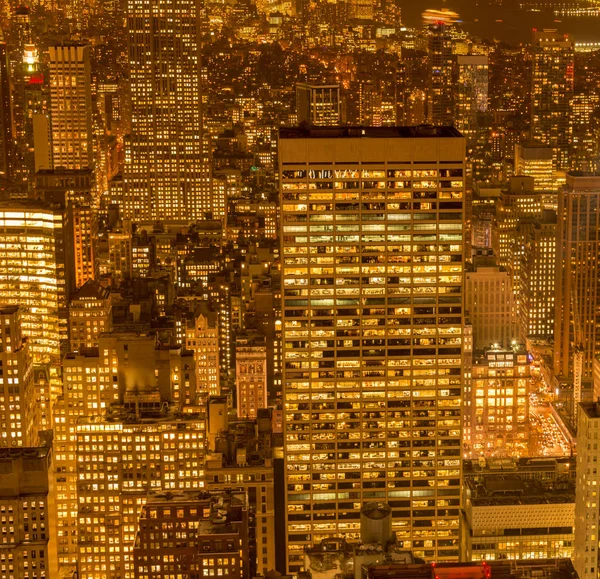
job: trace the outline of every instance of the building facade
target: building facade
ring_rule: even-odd
[[[534,31],[532,54],[532,70],[531,135],[533,139],[552,148],[555,168],[562,169],[570,169],[571,142],[573,132],[572,119],[572,103],[574,87],[574,43],[567,35],[560,34],[555,30]]]
[[[142,3],[131,0],[127,6],[127,24],[129,36],[129,59],[132,118],[131,132],[126,144],[124,205],[121,209],[124,216],[141,220],[203,218],[206,212],[213,212],[213,207],[210,177],[210,151],[203,132],[201,95],[200,4],[199,0],[186,0],[185,5],[177,6],[165,0],[158,0]],[[151,120],[148,115],[149,110],[154,111]]]
[[[460,491],[463,310],[463,250],[464,140],[454,128],[359,128],[326,129],[281,129],[279,143],[282,216],[282,317],[284,416],[287,498],[288,569],[293,572],[302,566],[304,546],[332,536],[354,538],[359,536],[361,504],[368,500],[387,501],[393,509],[394,529],[403,546],[430,560],[457,560]]]
[[[53,167],[68,169],[84,169],[93,165],[92,118],[90,51],[89,46],[78,44],[64,44],[49,47],[52,136],[52,149]]]

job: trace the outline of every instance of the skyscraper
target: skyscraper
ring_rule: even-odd
[[[452,52],[451,38],[444,23],[438,23],[430,26],[428,51],[429,57],[428,102],[428,119],[430,123],[437,125],[451,125],[454,119],[454,73],[455,61]]]
[[[12,174],[13,153],[14,143],[14,132],[9,72],[10,73],[7,43],[3,41],[0,34],[0,178],[9,178]]]
[[[401,543],[416,555],[433,560],[458,560],[461,459],[461,420],[463,313],[463,213],[465,141],[455,129],[446,127],[413,128],[409,127],[359,128],[281,129],[279,143],[282,216],[282,325],[287,501],[288,569],[293,572],[302,566],[304,546],[332,536],[359,537],[361,504],[370,500],[387,501],[393,509],[394,529]]]
[[[67,295],[69,268],[64,266],[69,252],[64,240],[64,211],[59,207],[39,203],[7,202],[0,203],[0,303],[19,304],[22,308],[23,333],[31,340],[31,349],[36,363],[45,359],[59,360],[61,343],[67,345]]]
[[[53,164],[55,168],[61,167],[65,169],[82,169],[93,166],[92,125],[91,80],[89,46],[73,43],[49,47],[50,63],[51,116],[52,130]]]
[[[132,117],[131,133],[126,144],[124,216],[139,219],[196,219],[213,210],[211,191],[208,143],[203,135],[200,39],[200,0],[185,0],[182,5],[165,0],[151,0],[144,2],[130,0],[128,4],[129,57]]]
[[[552,148],[556,169],[570,169],[570,148],[573,129],[572,124],[572,102],[574,87],[574,45],[567,35],[560,34],[555,30],[534,31],[532,71],[531,110],[531,137]]]
[[[575,403],[582,399],[584,386],[592,382],[594,356],[600,352],[600,267],[598,259],[600,248],[600,231],[598,225],[598,213],[600,209],[600,177],[591,175],[567,174],[567,185],[559,194],[559,204],[556,243],[556,285],[554,347],[554,375],[573,382]]]
[[[478,125],[478,115],[487,111],[488,107],[488,87],[489,83],[488,76],[489,72],[488,57],[483,55],[458,55],[457,60],[458,79],[455,106],[455,115],[456,127],[469,138],[473,137]]]

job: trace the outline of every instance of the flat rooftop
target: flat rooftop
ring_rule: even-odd
[[[280,139],[359,138],[459,138],[463,136],[456,128],[449,126],[418,125],[418,126],[377,127],[365,126],[315,127],[282,127],[279,131]]]

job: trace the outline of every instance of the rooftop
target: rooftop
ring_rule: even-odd
[[[455,127],[447,126],[418,125],[420,126],[374,127],[355,126],[327,127],[280,127],[279,135],[281,139],[350,138],[441,138],[459,138],[463,136]]]

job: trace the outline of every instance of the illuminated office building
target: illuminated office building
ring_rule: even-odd
[[[556,213],[552,211],[546,211],[541,218],[537,219],[528,229],[528,233],[525,238],[525,245],[523,255],[523,264],[520,270],[520,281],[519,286],[521,293],[519,314],[522,334],[524,338],[535,338],[548,339],[552,337],[554,332],[555,298],[556,242]]]
[[[54,435],[56,454],[57,507],[59,514],[59,561],[64,564],[78,562],[80,555],[78,539],[80,531],[78,498],[81,494],[77,476],[77,453],[82,450],[77,442],[78,422],[85,417],[89,420],[102,419],[109,411],[129,399],[127,407],[123,409],[123,415],[137,417],[149,410],[158,423],[164,412],[163,402],[169,401],[168,420],[178,421],[179,412],[183,410],[185,400],[189,399],[191,405],[196,405],[195,379],[192,354],[177,348],[160,347],[154,335],[118,334],[104,334],[99,337],[97,347],[68,354],[63,361],[63,394],[54,403]],[[172,465],[166,464],[161,472],[162,480],[175,481],[176,474],[170,472]],[[96,450],[116,451],[118,446],[105,447],[95,446]],[[114,413],[108,423],[119,422]],[[106,492],[114,487],[95,489]],[[183,453],[187,443],[180,445]],[[127,488],[129,483],[125,482],[122,487]],[[150,480],[144,474],[144,481]]]
[[[51,105],[52,147],[53,166],[57,168],[72,169],[82,169],[93,166],[92,118],[90,51],[89,46],[72,43],[49,47],[49,56]]]
[[[210,156],[209,145],[203,134],[200,38],[200,1],[189,0],[177,5],[165,0],[153,0],[143,3],[136,0],[129,0],[127,10],[132,119],[131,132],[126,144],[124,205],[121,209],[124,216],[137,219],[192,219],[203,218],[206,212],[219,213],[221,204],[214,209],[210,181]]]
[[[0,32],[0,178],[11,178],[13,170],[13,157],[15,140],[11,94],[10,72],[8,48],[7,44],[3,40]]]
[[[403,127],[377,128],[360,127],[331,129],[280,129],[279,145],[282,216],[282,320],[285,454],[287,492],[286,501],[289,572],[302,567],[304,547],[331,536],[359,538],[361,505],[369,500],[387,501],[393,509],[394,529],[402,545],[418,556],[437,561],[457,560],[460,492],[463,311],[463,213],[465,141],[455,129],[446,127]]]
[[[66,279],[69,269],[65,267],[64,212],[58,207],[35,202],[7,202],[0,203],[0,303],[19,304],[23,310],[21,316],[23,332],[30,340],[31,350],[35,361],[50,359],[59,360],[61,343],[67,344],[67,286]]]
[[[111,413],[106,418],[94,417],[80,418],[77,424],[77,461],[79,578],[84,579],[131,579],[135,576],[133,566],[133,550],[136,538],[137,523],[149,491],[190,491],[203,489],[204,451],[204,417],[193,414],[179,415],[160,410],[160,398],[155,398],[151,403],[145,395],[138,402],[133,394],[127,404],[132,412],[127,412],[125,407],[117,413]],[[143,411],[133,411],[133,407],[139,408],[141,404],[151,414],[145,415]]]
[[[597,466],[599,461],[598,440],[600,429],[600,408],[598,402],[583,402],[579,404],[577,435],[577,471],[575,517],[575,541],[573,563],[580,579],[593,579],[598,577],[599,553],[600,542],[598,537],[600,521],[600,511],[598,505],[598,488],[600,484],[600,473]]]
[[[435,125],[451,125],[454,120],[454,95],[455,91],[454,80],[454,57],[452,53],[452,41],[445,23],[439,23],[430,26],[429,33],[429,44],[428,48],[429,66],[428,93],[428,121]]]
[[[556,243],[556,290],[554,344],[554,373],[562,378],[572,378],[575,384],[587,384],[592,382],[594,357],[600,352],[600,265],[598,259],[600,248],[600,231],[597,220],[600,207],[600,177],[574,173],[567,175],[567,186],[560,191]]]
[[[53,461],[52,447],[29,447],[17,449],[0,449],[0,509],[2,524],[2,547],[0,551],[0,570],[2,578],[13,579],[50,579],[59,575],[56,554],[56,512],[54,504],[54,487],[51,474]]]
[[[553,174],[553,155],[552,148],[542,145],[531,144],[523,145],[515,144],[514,161],[514,168],[515,176],[529,176],[534,178],[534,190],[549,192],[556,191],[557,187]]]
[[[1,420],[0,439],[0,446],[9,448],[34,446],[38,445],[38,431],[40,427],[40,415],[35,386],[32,359],[28,340],[21,335],[21,311],[18,305],[0,306],[0,366],[3,370],[0,380],[0,416]]]
[[[495,345],[483,352],[475,353],[473,358],[472,373],[471,396],[469,403],[470,415],[467,420],[470,424],[471,438],[468,442],[473,457],[491,457],[497,452],[514,456],[521,456],[527,453],[529,402],[529,361],[525,350],[517,346],[506,348]]]
[[[337,126],[341,124],[341,112],[340,89],[339,85],[315,85],[304,83],[297,83],[296,88],[296,103],[298,123],[307,123],[312,126]]]
[[[457,70],[458,74],[455,107],[455,125],[465,136],[472,138],[478,126],[478,116],[488,110],[488,75],[489,69],[487,56],[477,55],[457,55]]]
[[[520,281],[520,271],[523,261],[523,255],[527,230],[523,224],[541,216],[545,206],[545,194],[535,190],[533,177],[516,176],[511,178],[508,190],[502,192],[496,205],[497,227],[498,232],[495,242],[495,251],[500,265],[506,268],[510,276],[517,307],[520,305],[521,293],[519,285]]]
[[[573,131],[572,122],[572,102],[574,87],[574,45],[567,35],[560,34],[555,30],[534,31],[532,55],[533,60],[532,65],[531,138],[552,148],[555,169],[570,169],[570,150]]]

